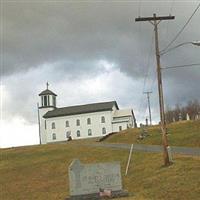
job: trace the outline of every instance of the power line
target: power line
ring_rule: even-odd
[[[149,53],[147,58],[147,62],[145,66],[146,66],[147,70],[146,69],[147,73],[146,71],[144,78],[142,91],[144,92],[146,84],[147,79],[149,74],[150,62],[151,55],[153,47],[153,34],[152,32],[152,37],[150,46]],[[140,114],[139,118],[140,117],[141,118],[143,117],[142,112],[143,109],[146,109],[147,106],[143,107],[144,104],[143,93],[141,95],[139,108],[138,110]]]
[[[173,14],[172,13],[173,7],[174,5],[174,1],[176,0],[173,0],[170,5],[169,8],[170,6],[169,11],[169,15]],[[169,20],[167,23],[166,33],[165,33],[167,40],[168,38],[169,33],[168,35],[169,29]]]
[[[147,58],[147,62],[146,66],[147,70],[145,71],[147,71],[144,79],[143,89],[143,93],[144,92],[147,80],[149,75],[150,63],[151,54],[153,49],[153,42],[154,36],[152,32],[151,44],[150,45],[149,53]]]
[[[176,0],[172,0],[169,13],[171,15],[175,1]]]
[[[139,115],[141,115],[142,100],[143,96],[141,93],[139,108],[138,111]],[[138,30],[139,36],[138,41],[140,39],[141,35],[141,26],[142,25],[138,24]],[[141,46],[138,52],[140,58],[143,54],[142,49],[142,48]],[[140,3],[138,9],[138,14],[140,14]],[[139,117],[140,119],[140,116]]]
[[[144,91],[149,72],[149,66],[151,55],[153,43],[153,32],[152,35],[150,47],[149,52],[147,56],[147,60],[144,68],[143,74],[144,72],[144,79],[142,89],[142,91]],[[144,109],[146,109],[147,105],[145,107],[143,106],[144,104],[144,100],[143,93],[141,93],[140,102],[138,112],[139,114],[139,118],[142,118],[143,110]],[[141,12],[141,0],[138,3],[138,16],[140,16]],[[140,22],[139,24],[138,29],[139,36],[140,38],[142,34]],[[144,54],[144,49],[141,47],[139,53],[141,58]],[[146,67],[147,69],[146,71],[145,69]]]
[[[174,38],[162,51],[164,51],[170,47],[168,46],[172,46],[171,45],[179,36],[183,31],[185,28],[189,23],[192,18],[195,14],[199,8],[200,6],[200,2],[194,11],[185,24],[182,28],[177,34]]]
[[[138,16],[140,16],[141,8],[141,0],[139,0],[138,5]]]
[[[200,66],[200,63],[196,63],[195,64],[191,64],[183,65],[175,66],[165,67],[160,68],[162,69],[169,69],[178,68],[189,67],[196,66]]]

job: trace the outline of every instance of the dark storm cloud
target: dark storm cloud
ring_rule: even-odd
[[[29,68],[36,67],[41,64],[68,60],[73,61],[78,60],[82,61],[87,60],[96,60],[104,58],[119,63],[119,66],[126,71],[132,71],[133,76],[136,72],[137,78],[141,71],[140,68],[146,64],[143,61],[148,54],[148,47],[151,41],[152,29],[151,25],[146,22],[139,25],[134,22],[134,18],[138,16],[138,12],[139,2],[113,2],[109,3],[101,2],[94,3],[79,2],[75,3],[59,2],[49,2],[41,3],[30,1],[32,3],[12,2],[6,1],[2,4],[3,8],[2,20],[3,26],[3,73],[8,74]],[[166,31],[166,26],[170,35],[174,34],[183,23],[194,7],[195,3],[178,3],[175,8],[181,18],[177,17],[179,21],[175,22],[163,22],[162,32]],[[156,11],[163,14],[168,14],[170,2],[163,2],[159,4],[155,2],[142,2],[140,14],[147,16]],[[197,23],[197,19],[193,21],[193,28]],[[164,36],[161,45],[166,42]],[[183,9],[184,12],[178,11]],[[192,35],[200,35],[197,33]],[[188,39],[187,37],[182,39]]]
[[[142,16],[151,16],[155,12],[159,15],[168,15],[170,11],[176,15],[176,19],[169,22],[162,22],[159,26],[160,46],[162,50],[183,26],[198,4],[198,1],[189,2],[177,1],[156,1],[152,2],[142,1],[138,2],[130,1],[119,2],[115,1],[104,2],[100,2],[91,1],[87,2],[73,1],[54,2],[50,1],[10,1],[2,1],[1,6],[2,7],[1,18],[2,28],[1,35],[2,72],[8,86],[12,90],[18,90],[25,84],[29,85],[29,89],[25,88],[20,94],[18,92],[12,93],[12,99],[19,98],[27,99],[27,102],[33,102],[32,96],[37,93],[36,89],[41,88],[41,84],[49,80],[55,85],[65,80],[67,74],[69,78],[83,79],[88,76],[93,77],[98,74],[102,73],[103,69],[97,64],[99,60],[106,60],[112,63],[129,77],[142,83],[149,66],[149,76],[144,89],[152,89],[156,91],[156,87],[151,87],[152,77],[155,77],[155,62],[153,34],[153,28],[151,24],[147,22],[136,23],[134,19],[140,14]],[[175,70],[163,72],[166,101],[167,104],[173,105],[180,101],[186,101],[192,98],[200,98],[200,92],[194,92],[199,90],[200,68],[196,68]],[[189,46],[185,46],[177,49],[161,58],[162,66],[169,66],[194,63],[199,62],[200,48]],[[200,39],[200,28],[199,24],[200,16],[200,11],[198,11],[189,24],[174,44]],[[23,80],[23,76],[27,71],[38,69],[33,87],[30,82],[31,77],[25,78],[26,82],[21,82],[13,88],[9,84],[9,79],[15,77]],[[135,98],[134,103],[138,102],[139,107],[140,96],[143,88],[136,88],[133,91]],[[27,103],[22,112],[24,113],[30,111],[30,103]],[[153,108],[157,106],[156,94],[152,99]],[[19,103],[15,102],[13,112],[17,111]],[[43,65],[47,65],[45,72],[41,70]],[[132,105],[131,98],[128,104]],[[11,103],[8,109],[12,110]],[[23,106],[22,101],[19,106]],[[48,71],[48,65],[51,66]]]
[[[138,39],[137,26],[135,26],[134,17],[137,16],[136,11],[135,3],[130,4],[114,3],[66,3],[25,3],[5,2],[3,5],[3,62],[3,73],[6,74],[12,73],[29,68],[35,67],[46,62],[48,63],[59,61],[68,60],[73,61],[78,60],[82,61],[87,60],[96,60],[104,58],[118,62],[126,67],[140,62],[137,56],[132,61],[133,55],[137,55],[138,46],[143,44],[143,49],[148,42],[140,42],[138,45]],[[147,35],[142,32],[141,35]]]

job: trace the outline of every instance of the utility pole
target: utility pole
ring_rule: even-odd
[[[149,94],[153,93],[149,91],[145,92],[142,93],[147,94],[148,106],[149,113],[149,117],[150,125],[152,125],[151,111],[150,102],[150,98]]]
[[[168,147],[167,133],[165,117],[164,106],[163,90],[162,85],[162,78],[160,62],[160,56],[158,38],[158,24],[163,20],[171,20],[176,18],[173,16],[163,16],[157,17],[156,14],[153,14],[153,17],[146,17],[142,18],[140,17],[135,19],[136,22],[144,21],[148,21],[149,22],[154,26],[155,38],[155,48],[156,52],[157,70],[158,89],[159,95],[160,114],[161,126],[162,134],[163,150],[164,162],[165,166],[169,165],[170,164],[168,152],[167,146]]]

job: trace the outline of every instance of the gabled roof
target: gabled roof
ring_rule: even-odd
[[[105,111],[112,111],[113,106],[115,105],[117,109],[119,109],[116,101],[111,101],[109,102],[105,102],[97,103],[82,105],[73,106],[60,108],[57,108],[51,111],[49,111],[42,117],[47,118],[58,117],[62,116],[66,116],[80,114],[96,112]]]
[[[117,118],[121,117],[132,116],[133,114],[133,113],[132,109],[125,109],[121,110],[116,110],[113,115],[113,118]]]
[[[48,89],[47,89],[43,91],[39,94],[39,96],[44,95],[51,95],[58,96],[50,90]]]

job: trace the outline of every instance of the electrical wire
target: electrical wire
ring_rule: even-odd
[[[187,25],[188,25],[192,18],[200,7],[200,2],[192,14],[186,22],[185,24],[177,34],[174,38],[162,51],[164,51],[168,49],[180,35],[183,31]]]
[[[138,15],[140,18],[141,8],[141,0],[138,2]]]
[[[165,34],[166,39],[168,39],[168,37],[169,33],[168,35],[169,29],[169,21],[170,23],[169,19],[167,22],[167,26]],[[171,17],[173,8],[174,4],[174,1],[176,0],[173,0],[170,5],[169,14]]]
[[[150,65],[150,60],[153,48],[153,40],[154,36],[152,32],[152,35],[150,47],[148,57],[146,66],[147,70],[146,69],[147,72],[144,79],[143,90],[144,93],[145,91],[146,83],[149,75]]]
[[[182,65],[176,66],[164,67],[160,69],[171,69],[178,68],[189,67],[196,66],[200,66],[200,63],[194,63],[196,64],[192,64]]]
[[[146,102],[146,98],[144,99],[144,95],[143,92],[145,91],[146,83],[148,79],[150,67],[150,60],[153,48],[153,31],[152,33],[151,41],[149,51],[147,58],[147,61],[145,66],[147,66],[144,69],[144,74],[145,72],[144,78],[142,90],[140,101],[139,109],[138,110],[139,114],[139,118],[143,118],[143,112],[144,112],[146,111],[142,109],[146,109],[146,106],[142,106],[145,105],[144,101],[145,100]]]
[[[152,50],[153,39],[153,35],[152,38],[151,45],[150,47],[148,57],[147,56],[147,61],[145,65],[146,67],[144,67],[144,76],[143,87],[142,92],[143,90],[144,91],[149,72],[149,63]],[[144,106],[146,101],[145,101],[143,92],[141,94],[140,101],[139,110],[138,108],[139,117],[138,117],[139,119],[143,118],[143,113],[145,112],[147,106],[148,105]],[[142,15],[141,14],[141,0],[138,3],[138,16]],[[141,33],[141,26],[139,22],[138,30],[139,36],[143,35]],[[143,54],[143,50],[144,49],[140,48],[140,55],[141,53],[140,57],[143,57],[144,53]],[[145,110],[143,110],[144,108]],[[147,71],[146,69],[147,68]]]

